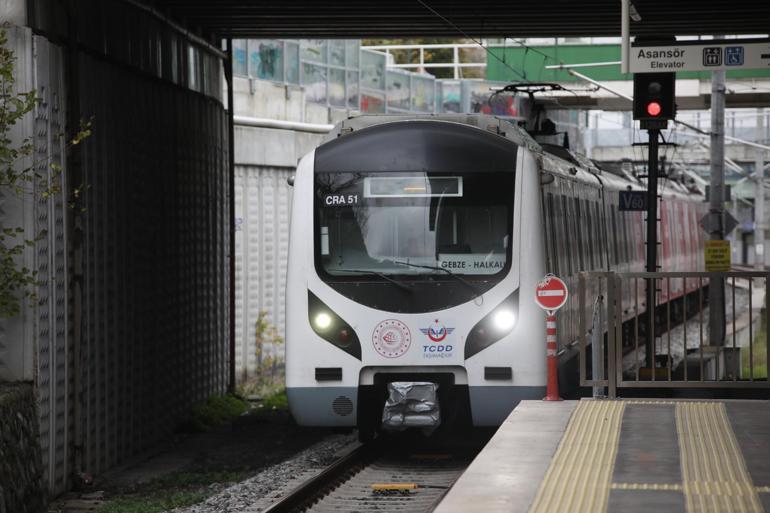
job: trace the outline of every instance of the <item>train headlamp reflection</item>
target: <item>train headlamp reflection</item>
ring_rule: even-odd
[[[360,342],[354,329],[331,308],[310,291],[308,291],[308,322],[313,331],[324,340],[332,344],[341,350],[346,352],[361,361],[361,349]]]
[[[495,313],[493,318],[493,322],[496,329],[503,332],[506,332],[512,329],[516,322],[516,318],[514,312],[510,310],[506,309],[502,309]]]
[[[323,312],[316,315],[314,319],[315,326],[320,330],[326,330],[331,325],[332,321],[331,316]]]
[[[469,358],[493,344],[512,332],[517,322],[518,310],[518,289],[517,289],[480,320],[476,324],[471,330],[466,338],[465,347],[465,359]]]

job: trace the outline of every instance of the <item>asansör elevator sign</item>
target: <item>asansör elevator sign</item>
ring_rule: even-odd
[[[732,40],[688,41],[664,45],[634,44],[630,50],[629,71],[635,73],[690,71],[703,71],[770,68],[770,40],[730,39]]]

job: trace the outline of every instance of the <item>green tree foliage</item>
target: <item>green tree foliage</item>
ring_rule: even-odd
[[[53,162],[32,162],[34,143],[30,136],[15,142],[11,138],[14,127],[38,106],[38,98],[35,91],[16,92],[14,71],[16,58],[12,50],[7,47],[8,39],[5,27],[0,26],[0,195],[7,197],[15,196],[21,198],[39,195],[44,198],[60,192],[60,167]],[[17,264],[26,247],[33,247],[46,233],[27,234],[22,226],[10,226],[7,219],[0,218],[0,318],[16,316],[21,311],[22,299],[35,299],[34,289],[38,284],[35,271]],[[81,123],[80,131],[69,140],[68,145],[77,145],[90,135],[90,123]],[[47,169],[42,174],[38,169]],[[77,189],[74,196],[80,195]]]
[[[280,335],[276,326],[270,321],[268,312],[263,310],[259,312],[258,318],[255,322],[255,335],[256,349],[255,354],[257,362],[255,375],[250,379],[243,375],[243,381],[239,386],[239,394],[243,396],[257,395],[264,398],[274,395],[283,389],[285,380],[283,350],[284,339]]]
[[[7,46],[7,35],[5,30],[0,30],[0,185],[3,195],[24,195],[33,184],[35,177],[34,169],[20,164],[33,153],[33,141],[28,137],[15,145],[11,139],[11,131],[18,122],[34,109],[37,104],[37,98],[34,91],[19,93],[14,92],[14,72],[15,56]],[[16,259],[24,252],[25,247],[34,245],[36,238],[28,238],[21,227],[7,226],[7,220],[0,218],[0,317],[10,317],[19,313],[21,301],[24,296],[33,297],[33,288],[35,284],[35,273],[26,267],[17,267]]]
[[[431,67],[424,70],[429,73],[438,78],[454,78],[454,73],[451,64],[453,60],[453,48],[447,48],[424,49],[424,63],[448,63],[448,67]],[[423,38],[419,39],[370,39],[362,41],[362,46],[383,45],[418,45],[441,44],[475,44],[473,40],[465,39]],[[420,62],[420,53],[418,49],[405,49],[403,50],[394,50],[390,52],[393,56],[396,64],[405,64],[410,63],[415,64]],[[459,53],[459,62],[486,62],[486,51],[480,47],[474,48],[460,48]],[[485,78],[486,72],[484,68],[477,68],[461,68],[461,78]]]

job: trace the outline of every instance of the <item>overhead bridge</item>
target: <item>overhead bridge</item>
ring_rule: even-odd
[[[460,2],[449,0],[393,0],[389,1],[351,0],[322,3],[311,0],[287,0],[279,2],[255,2],[244,0],[154,0],[153,5],[164,13],[198,27],[205,32],[235,37],[330,37],[421,37],[436,36],[457,38],[466,34],[474,37],[587,36],[617,36],[620,32],[621,2],[604,0],[523,2],[503,4],[495,0]],[[770,9],[768,3],[739,0],[727,3],[718,3],[695,0],[632,0],[637,14],[630,27],[632,35],[689,35],[731,33],[763,34],[767,32]]]

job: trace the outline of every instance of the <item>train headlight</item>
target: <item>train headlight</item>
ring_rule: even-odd
[[[316,315],[314,321],[315,327],[320,330],[324,330],[328,329],[332,322],[331,316],[324,312],[323,312]]]
[[[514,312],[511,310],[506,309],[502,309],[494,314],[493,321],[495,328],[502,332],[508,332],[514,327],[516,319]]]
[[[518,290],[516,290],[504,300],[483,318],[473,327],[466,338],[465,347],[465,360],[493,344],[501,339],[512,331],[516,324],[518,312]]]
[[[361,360],[361,349],[360,342],[354,329],[344,320],[314,294],[308,290],[308,320],[311,327],[316,334],[323,339],[358,359]]]

